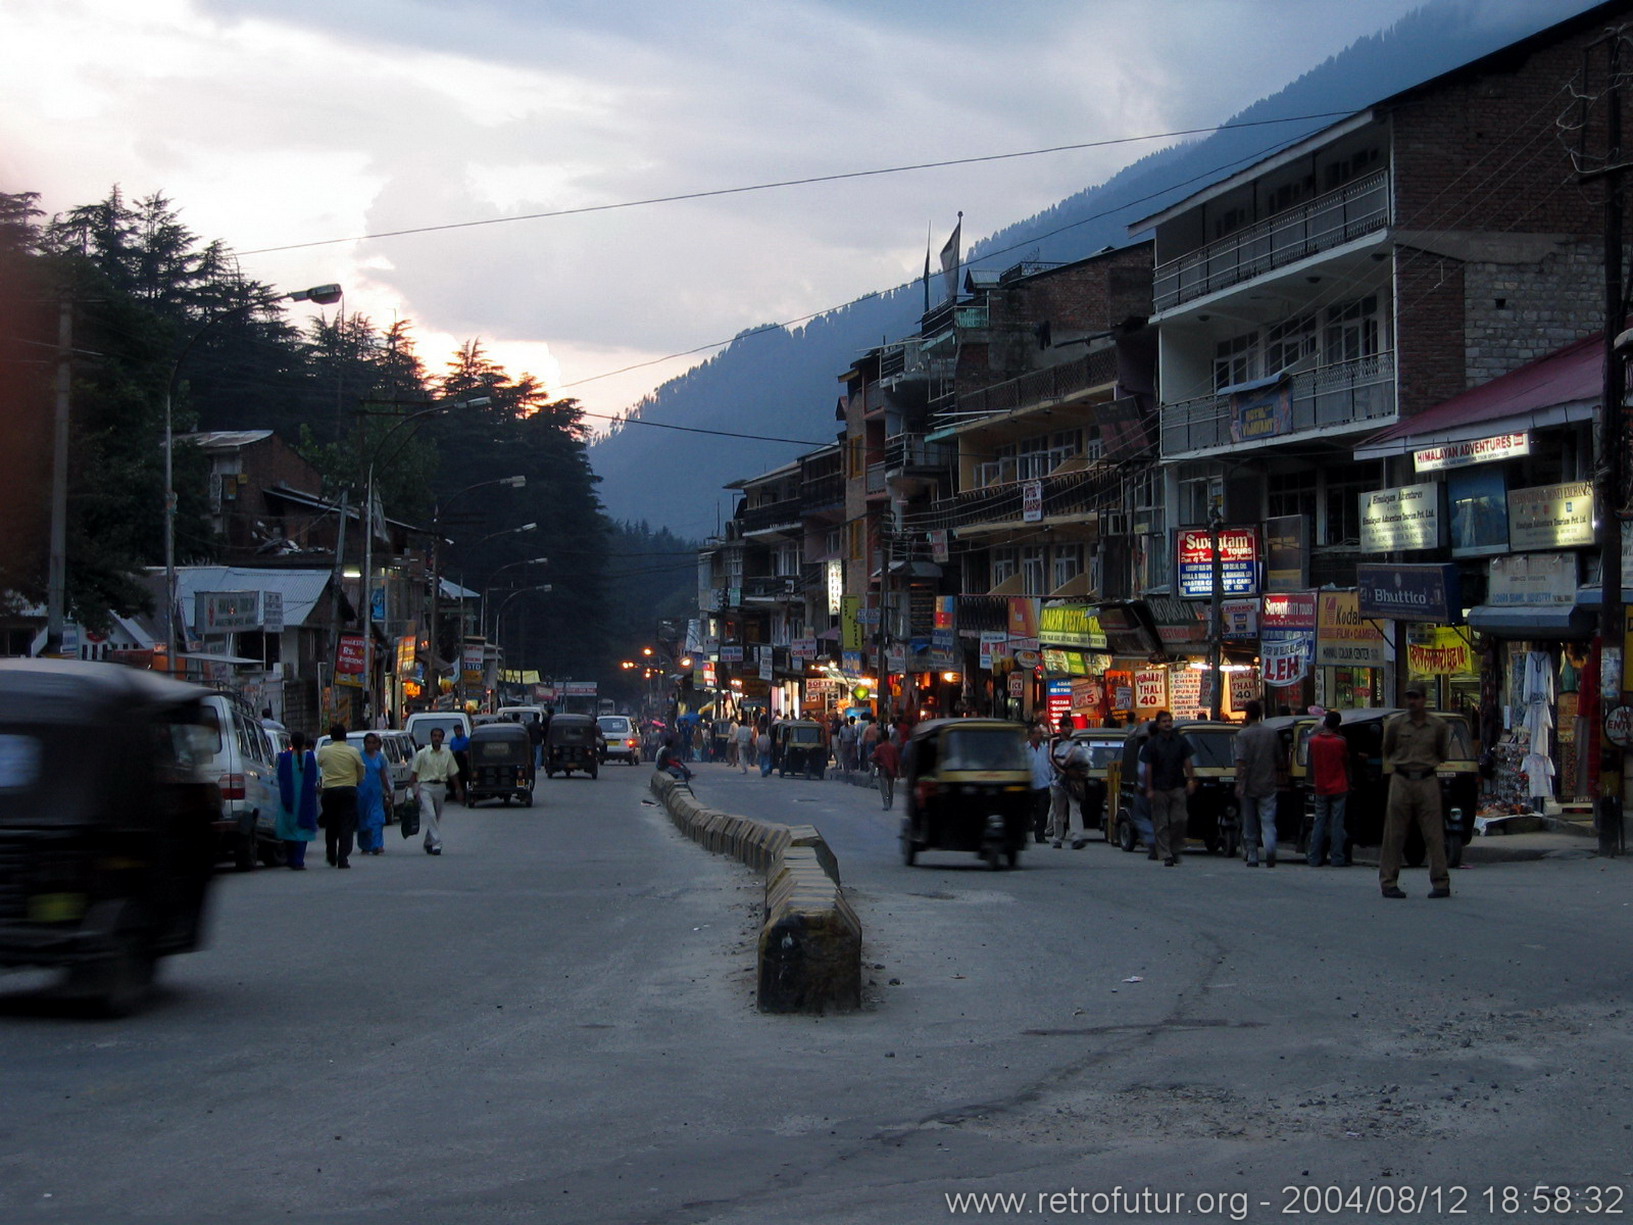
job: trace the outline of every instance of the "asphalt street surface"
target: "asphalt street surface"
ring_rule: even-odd
[[[930,853],[908,870],[876,793],[839,782],[769,779],[702,764],[696,793],[726,811],[817,825],[830,840],[865,931],[863,1011],[823,1017],[759,1015],[752,1000],[761,878],[684,840],[649,797],[649,769],[608,766],[599,779],[540,780],[537,807],[451,808],[440,859],[389,831],[386,855],[354,858],[353,871],[261,869],[220,879],[209,948],[166,963],[150,1009],[128,1021],[90,1021],[53,1000],[33,971],[0,976],[0,1221],[222,1221],[879,1223],[979,1220],[1550,1220],[1533,1187],[1564,1187],[1577,1220],[1594,1194],[1633,1216],[1633,1073],[1628,1058],[1633,865],[1576,855],[1455,871],[1451,901],[1429,901],[1424,871],[1403,874],[1408,901],[1384,901],[1369,869],[1247,868],[1199,850],[1173,870],[1097,841],[1080,850],[1029,847],[1017,871],[990,872],[971,856]],[[1019,1195],[1021,1201],[951,1201],[968,1194]]]

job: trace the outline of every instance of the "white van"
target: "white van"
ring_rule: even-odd
[[[259,849],[257,834],[266,837],[276,819],[279,806],[275,748],[271,737],[254,708],[236,694],[219,692],[204,698],[205,718],[215,731],[211,758],[203,762],[203,768],[218,784],[222,802],[221,818],[216,822],[219,858],[231,858],[240,871],[254,868],[257,857],[272,863],[274,848]]]
[[[468,736],[471,730],[471,719],[462,711],[424,711],[410,714],[405,722],[404,729],[412,738],[417,749],[430,746],[430,732],[435,727],[441,727],[445,733],[444,744],[452,737],[457,728]]]
[[[500,717],[520,724],[525,726],[531,722],[543,720],[545,709],[543,705],[532,705],[521,705],[503,706],[498,709],[497,713]]]

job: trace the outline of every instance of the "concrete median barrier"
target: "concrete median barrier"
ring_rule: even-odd
[[[861,965],[861,930],[858,918],[842,893],[837,859],[815,826],[780,824],[723,812],[703,805],[687,785],[655,770],[650,786],[679,830],[708,850],[730,856],[765,874],[765,909],[758,944],[758,1007],[766,1012],[816,1012],[857,1009],[860,1005]]]

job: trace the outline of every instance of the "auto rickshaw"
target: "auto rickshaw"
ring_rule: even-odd
[[[64,968],[69,996],[90,1000],[107,1014],[124,1015],[144,1002],[160,957],[196,949],[201,945],[221,806],[218,786],[204,771],[215,741],[202,704],[209,691],[145,671],[109,664],[29,659],[0,661],[0,965]]]
[[[572,714],[557,714],[551,720],[546,734],[545,749],[545,768],[547,777],[553,778],[558,771],[569,777],[574,770],[579,770],[594,778],[598,775],[601,744],[601,736],[595,719],[588,715]]]
[[[786,777],[791,773],[809,778],[824,779],[828,755],[828,750],[823,727],[814,721],[792,720],[777,723],[772,727],[773,761],[780,777]]]
[[[1082,800],[1083,827],[1095,826],[1101,830],[1105,839],[1110,842],[1113,837],[1112,807],[1108,803],[1108,777],[1112,763],[1121,756],[1127,732],[1118,729],[1091,728],[1075,731],[1071,739],[1084,745],[1089,759]]]
[[[1306,853],[1313,826],[1313,781],[1309,776],[1308,753],[1304,746],[1320,725],[1318,717],[1306,714],[1265,717],[1262,725],[1276,733],[1278,746],[1277,769],[1277,792],[1273,809],[1275,816],[1278,843],[1284,847],[1295,847],[1300,854]]]
[[[1024,726],[1002,720],[945,718],[920,723],[913,729],[902,757],[901,783],[907,797],[907,814],[901,826],[901,846],[905,864],[914,866],[918,854],[929,849],[978,853],[994,871],[1005,861],[1013,868],[1031,833],[1031,778]]]
[[[1389,719],[1405,713],[1400,708],[1364,708],[1340,711],[1343,720],[1338,729],[1350,746],[1350,790],[1345,810],[1345,833],[1349,845],[1381,846],[1391,771],[1382,761],[1383,732]],[[1449,867],[1459,866],[1477,808],[1480,785],[1474,740],[1465,716],[1431,711],[1449,725],[1449,756],[1436,773],[1440,783],[1447,860]],[[1408,866],[1422,866],[1428,852],[1416,828],[1409,831],[1402,855]],[[1307,735],[1296,748],[1308,763]]]
[[[1234,857],[1240,845],[1239,803],[1235,794],[1234,737],[1239,727],[1233,723],[1192,720],[1175,720],[1175,732],[1186,737],[1192,748],[1192,765],[1197,785],[1187,799],[1187,838],[1201,840],[1210,852]],[[1154,847],[1154,838],[1148,797],[1145,792],[1138,754],[1155,727],[1150,721],[1128,732],[1120,758],[1113,762],[1108,772],[1108,805],[1115,802],[1114,839],[1123,851],[1132,852],[1139,846]]]
[[[526,806],[532,806],[535,781],[534,753],[527,728],[516,723],[502,722],[473,727],[469,740],[470,777],[466,789],[466,806],[473,806],[482,799],[501,798],[507,806],[514,800]]]

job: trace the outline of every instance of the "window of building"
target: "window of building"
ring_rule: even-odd
[[[1307,515],[1312,523],[1316,521],[1318,500],[1318,477],[1315,469],[1309,468],[1297,471],[1276,473],[1267,483],[1267,516],[1273,518],[1298,514]]]
[[[1250,332],[1217,344],[1214,366],[1215,391],[1251,380],[1256,376],[1254,357],[1257,343],[1257,332]]]
[[[1222,482],[1219,476],[1211,474],[1183,478],[1178,481],[1178,522],[1184,524],[1205,524],[1211,521],[1216,508],[1222,504]]]
[[[1053,550],[1050,590],[1059,590],[1083,572],[1083,553],[1082,544],[1056,545]]]
[[[1381,484],[1377,466],[1363,463],[1337,463],[1325,467],[1323,471],[1323,498],[1324,520],[1317,525],[1317,540],[1327,545],[1358,545],[1360,540],[1360,500],[1363,495],[1379,488]]]
[[[991,549],[989,568],[990,587],[994,588],[1014,577],[1019,571],[1019,552],[1013,545]]]
[[[1328,308],[1325,332],[1326,361],[1328,365],[1354,361],[1380,353],[1379,339],[1378,298],[1374,294],[1360,299]]]
[[[1046,595],[1048,590],[1045,585],[1047,571],[1046,558],[1046,547],[1040,546],[1023,546],[1020,551],[1020,567],[1023,578],[1023,592],[1028,595]]]
[[[1317,321],[1315,314],[1307,314],[1284,322],[1268,329],[1265,336],[1264,370],[1268,376],[1293,368],[1301,361],[1318,353],[1319,349]]]

